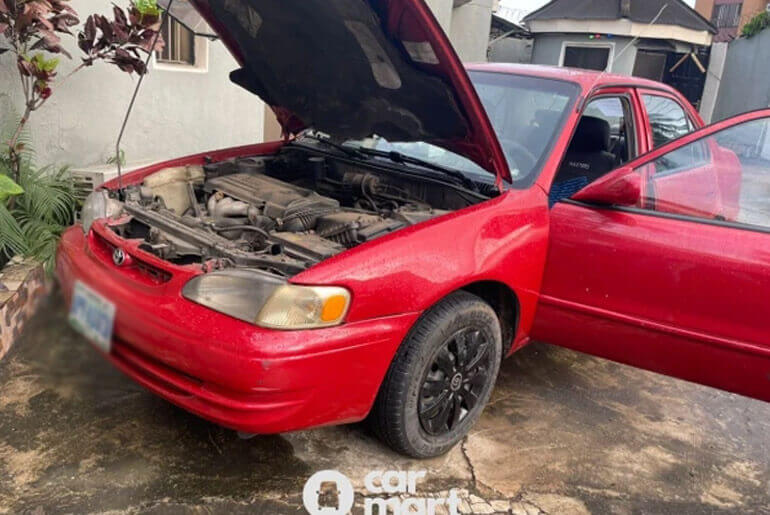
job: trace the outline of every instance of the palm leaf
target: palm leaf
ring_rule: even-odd
[[[28,243],[28,247],[26,255],[32,256],[44,263],[47,270],[52,272],[53,268],[59,239],[64,228],[60,225],[53,223],[48,223],[42,220],[21,216],[18,220],[25,238]]]
[[[0,254],[9,257],[17,254],[22,255],[28,252],[28,247],[24,232],[19,223],[9,211],[3,203],[0,203]]]
[[[47,270],[52,272],[59,239],[65,228],[73,222],[77,203],[72,180],[67,168],[54,169],[50,166],[37,169],[34,165],[34,153],[29,132],[24,129],[17,141],[22,144],[18,185],[25,193],[14,197],[12,210],[0,201],[0,256],[22,255],[35,257],[44,262]],[[11,105],[0,106],[0,113],[7,113],[0,118],[0,144],[6,144],[12,138],[18,126],[19,116]],[[0,145],[0,174],[11,175],[10,164],[7,152]]]
[[[24,167],[22,171],[19,183],[26,193],[20,197],[17,204],[19,211],[31,218],[64,226],[71,224],[74,218],[74,213],[76,202],[72,183],[66,167],[54,172],[50,166],[35,170],[30,167]]]

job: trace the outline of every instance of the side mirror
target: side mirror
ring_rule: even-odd
[[[581,190],[572,197],[573,200],[605,205],[630,206],[635,206],[639,204],[641,199],[641,174],[628,167],[622,167],[610,173]]]

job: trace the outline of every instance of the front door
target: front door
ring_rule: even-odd
[[[743,115],[681,138],[630,163],[632,169],[643,178],[643,196],[636,206],[624,207],[591,205],[567,199],[556,204],[551,212],[550,244],[540,304],[532,337],[658,372],[770,401],[770,178],[770,111]]]

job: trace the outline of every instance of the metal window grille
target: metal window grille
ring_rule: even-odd
[[[162,51],[157,54],[157,62],[195,66],[195,58],[195,37],[194,33],[172,18],[167,17],[164,22],[161,30],[165,45]]]
[[[740,24],[742,9],[742,3],[731,3],[729,4],[719,4],[715,5],[712,21],[717,28],[729,28],[738,27]]]

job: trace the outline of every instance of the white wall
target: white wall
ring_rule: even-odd
[[[450,32],[453,10],[453,0],[426,0],[427,5],[428,5],[446,33]]]
[[[724,42],[712,44],[711,50],[709,67],[703,94],[700,106],[700,114],[706,123],[711,123],[715,109],[723,72],[725,67],[728,47],[728,43]]]
[[[533,39],[521,39],[509,37],[497,41],[491,44],[489,50],[489,60],[493,62],[516,63],[528,64],[532,62]]]
[[[557,66],[561,64],[562,53],[565,44],[610,46],[612,50],[612,64],[609,72],[627,75],[632,75],[636,58],[636,45],[630,44],[632,38],[620,37],[615,37],[598,40],[590,40],[586,34],[537,34],[534,39],[532,59],[533,64],[553,65]]]
[[[228,73],[238,66],[220,42],[211,42],[209,46],[208,71],[173,71],[151,68],[143,84],[122,144],[128,163],[185,155],[196,152],[262,141],[264,107],[259,99],[229,82]],[[34,114],[30,126],[38,164],[54,163],[81,166],[103,163],[114,154],[114,147],[123,117],[138,77],[132,77],[105,63],[98,63],[54,88],[54,93],[43,108]],[[7,120],[6,106],[12,102],[19,114],[24,110],[13,56],[7,53],[0,58],[0,120]],[[84,21],[87,15],[97,11],[106,14],[111,10],[111,4],[102,0],[73,0],[72,4]],[[67,45],[74,60],[61,59],[59,80],[81,61],[73,38],[68,38]]]
[[[463,62],[483,62],[487,60],[487,53],[494,0],[473,0],[454,9],[450,31],[450,38]]]
[[[448,35],[456,51],[463,62],[482,62],[487,60],[487,49],[489,42],[489,35],[491,27],[491,18],[493,9],[496,5],[495,0],[472,0],[455,8],[453,0],[425,0],[443,29]]]

